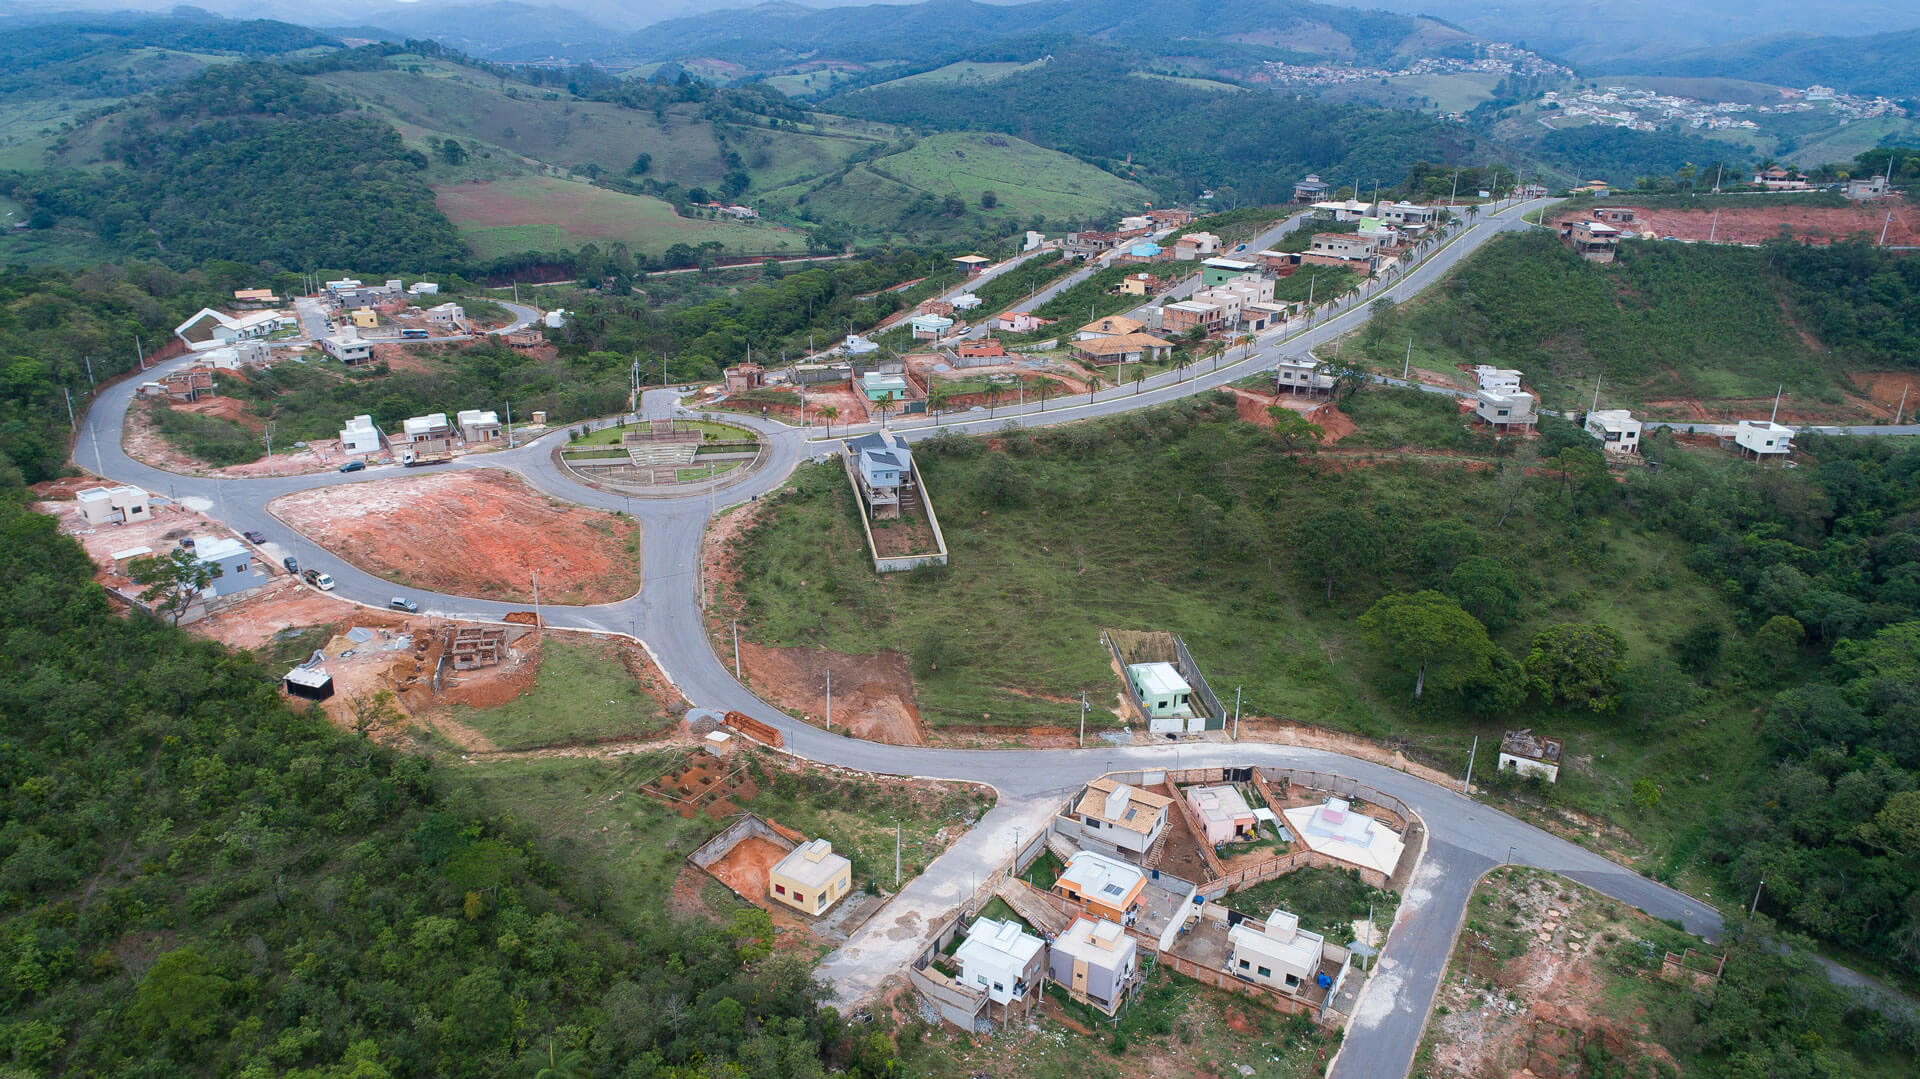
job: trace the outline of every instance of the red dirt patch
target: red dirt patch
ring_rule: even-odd
[[[913,682],[903,654],[889,651],[874,655],[849,655],[808,648],[773,648],[741,640],[740,653],[747,683],[777,707],[810,722],[825,723],[827,674],[830,669],[833,680],[833,729],[851,729],[859,738],[891,744],[925,745],[925,730],[914,700]]]
[[[161,469],[186,474],[240,478],[271,475],[293,475],[330,471],[349,458],[339,453],[337,439],[315,440],[304,450],[293,450],[292,445],[277,445],[272,458],[233,466],[211,467],[183,452],[157,431],[149,409],[166,408],[166,403],[137,404],[129,409],[123,431],[123,449],[132,458]],[[200,402],[178,405],[179,410],[199,412],[233,420],[258,432],[263,424],[256,418],[234,410],[240,408],[240,402],[231,398],[203,398]]]
[[[638,589],[638,526],[630,520],[542,496],[512,474],[488,468],[377,481],[297,493],[274,501],[271,511],[307,536],[364,569],[404,585],[448,593],[529,602],[533,599],[533,574],[537,571],[542,601],[574,605],[610,602],[632,596]]]
[[[1712,209],[1651,209],[1635,207],[1641,233],[1704,242],[1711,235],[1716,243],[1757,244],[1780,237],[1783,225],[1790,230],[1794,240],[1818,244],[1832,243],[1861,233],[1878,242],[1884,226],[1887,244],[1901,246],[1920,244],[1920,212],[1899,198],[1869,200],[1849,207],[1765,206]]]
[[[1856,372],[1849,375],[1850,379],[1865,392],[1872,404],[1880,408],[1888,419],[1892,419],[1904,398],[1903,423],[1920,407],[1920,393],[1915,392],[1920,386],[1920,374],[1910,371],[1889,371],[1885,372]]]
[[[1239,418],[1262,428],[1271,428],[1275,421],[1267,411],[1269,407],[1276,406],[1300,413],[1310,422],[1322,427],[1321,444],[1334,444],[1357,431],[1357,426],[1331,402],[1326,400],[1282,394],[1274,397],[1236,388],[1232,390]]]
[[[771,908],[767,895],[770,869],[787,855],[788,851],[769,840],[759,836],[748,836],[733,847],[726,855],[707,868],[709,872],[744,898],[758,906]]]

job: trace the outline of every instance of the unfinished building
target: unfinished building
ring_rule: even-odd
[[[506,641],[506,629],[486,627],[450,628],[448,655],[455,669],[463,671],[498,665],[503,659]]]

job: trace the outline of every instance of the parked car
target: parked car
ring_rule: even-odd
[[[339,471],[343,473],[350,473],[365,470],[366,466],[365,461],[353,461],[345,464],[340,467]]]
[[[395,597],[388,602],[391,609],[403,611],[410,613],[419,613],[419,604],[411,599],[400,597]]]
[[[180,548],[191,550],[195,547],[195,541],[189,537],[183,537],[177,542]]]
[[[296,558],[292,557],[287,557],[283,559],[283,565],[288,572],[297,575],[301,572]]]
[[[334,581],[329,575],[313,569],[308,569],[302,575],[304,580],[309,584],[322,591],[330,591],[334,589]]]
[[[243,537],[250,543],[258,545],[266,542],[266,538],[263,532],[255,530],[247,530],[242,533]]]

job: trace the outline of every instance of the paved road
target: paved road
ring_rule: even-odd
[[[768,460],[743,479],[680,498],[629,498],[581,486],[551,462],[552,439],[459,459],[440,468],[503,468],[548,493],[577,503],[630,512],[644,528],[642,588],[629,600],[596,606],[543,608],[546,623],[557,628],[630,634],[643,642],[682,693],[698,706],[742,711],[782,730],[790,750],[803,758],[869,771],[989,783],[1002,795],[995,809],[821,967],[843,1005],[858,1001],[917,948],[927,929],[1009,852],[1014,828],[1034,828],[1068,792],[1104,770],[1234,764],[1306,767],[1345,774],[1402,798],[1425,820],[1430,840],[1425,861],[1403,902],[1375,976],[1359,1000],[1349,1038],[1331,1074],[1338,1078],[1400,1076],[1408,1069],[1472,883],[1485,869],[1509,859],[1562,873],[1706,936],[1719,931],[1720,915],[1707,904],[1642,878],[1622,866],[1455,792],[1385,767],[1323,751],[1259,744],[1108,747],[1082,750],[969,750],[891,746],[851,739],[800,723],[757,698],[725,669],[707,639],[699,602],[698,551],[711,513],[776,489],[805,455],[834,452],[837,439],[809,442],[809,432],[750,417],[732,417],[766,434]],[[75,460],[101,475],[181,498],[232,526],[286,537],[292,531],[269,513],[268,503],[289,492],[392,477],[398,468],[226,481],[172,474],[132,461],[120,448],[120,430],[137,380],[126,380],[102,392],[83,422]],[[1359,325],[1370,312],[1357,302],[1311,326],[1268,335],[1242,355],[1201,373],[1161,375],[1140,386],[1013,411],[1012,423],[1055,423],[1123,412],[1186,396],[1262,369],[1280,355],[1300,353]],[[1467,253],[1500,231],[1524,227],[1525,204],[1481,218],[1388,290],[1399,296],[1425,288]],[[382,607],[395,588],[296,537],[276,542],[303,562],[331,572],[341,598]],[[492,621],[528,605],[412,592],[427,614]],[[1004,409],[999,417],[926,420],[902,432],[917,439],[945,430],[979,434],[1011,422]],[[674,415],[679,405],[672,391],[651,390],[641,400],[645,416]],[[535,316],[530,308],[514,308],[524,324]]]

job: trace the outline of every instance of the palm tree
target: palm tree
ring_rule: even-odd
[[[1183,351],[1175,354],[1175,365],[1179,380],[1184,381],[1185,377],[1184,372],[1193,361],[1193,357]],[[1218,354],[1216,350],[1215,355]]]
[[[827,432],[828,437],[831,437],[831,428],[832,422],[838,417],[838,410],[836,406],[829,405],[819,407],[818,412],[826,422]]]
[[[593,1074],[587,1063],[586,1053],[581,1050],[571,1050],[566,1054],[557,1056],[553,1040],[549,1040],[549,1063],[538,1070],[534,1079],[587,1079]]]
[[[1043,377],[1034,382],[1034,388],[1040,400],[1041,412],[1045,410],[1046,402],[1051,395],[1060,388],[1060,384],[1051,378]]]
[[[886,426],[888,413],[895,408],[894,394],[890,391],[883,394],[878,400],[873,403],[873,409],[880,414],[880,422],[882,426]]]

